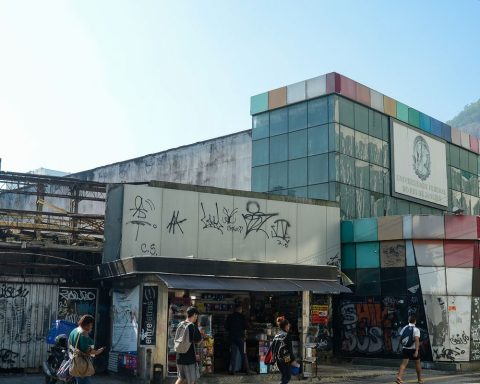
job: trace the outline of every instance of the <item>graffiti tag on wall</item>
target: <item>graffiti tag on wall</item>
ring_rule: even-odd
[[[480,360],[480,297],[473,297],[472,300],[471,328],[471,337],[470,341],[471,343],[471,360]]]
[[[0,357],[0,368],[17,368],[26,367],[27,360],[37,367],[41,362],[45,348],[45,338],[49,328],[52,316],[53,286],[44,286],[27,284],[3,283],[0,287],[0,336],[1,340]]]
[[[400,341],[400,332],[406,322],[408,307],[408,302],[406,297],[388,297],[350,300],[346,300],[341,303],[341,322],[340,326],[341,334],[341,350],[346,353],[351,354],[369,355],[380,354],[384,354],[397,355],[401,353],[402,347]],[[422,334],[421,338],[422,348],[426,348],[428,343],[426,330],[419,327]]]
[[[81,316],[85,314],[89,314],[95,317],[97,298],[97,289],[83,288],[79,288],[59,287],[58,308],[58,319],[65,320],[73,323],[77,323]]]

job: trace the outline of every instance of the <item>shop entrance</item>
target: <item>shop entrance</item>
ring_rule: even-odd
[[[272,368],[263,364],[263,359],[273,338],[278,331],[275,321],[278,316],[284,316],[290,321],[294,352],[298,357],[300,341],[299,328],[302,321],[302,292],[291,292],[257,293],[237,291],[170,290],[169,292],[168,342],[168,371],[171,375],[176,372],[176,355],[173,348],[175,331],[179,323],[185,319],[185,313],[188,306],[193,305],[197,307],[200,313],[198,324],[203,337],[202,341],[197,348],[197,356],[202,374],[218,373],[225,374],[232,368],[237,371],[242,371],[247,367],[241,367],[239,359],[232,361],[231,349],[228,334],[225,329],[225,323],[228,315],[233,312],[236,304],[241,304],[245,316],[248,322],[248,329],[245,342],[249,369],[260,373],[272,372]]]

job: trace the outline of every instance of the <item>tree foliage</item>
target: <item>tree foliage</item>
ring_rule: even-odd
[[[463,110],[456,116],[451,120],[447,122],[450,126],[457,128],[474,135],[480,138],[480,99],[475,102],[469,104],[465,106]]]

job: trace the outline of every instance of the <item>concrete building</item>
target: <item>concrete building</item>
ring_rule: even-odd
[[[305,355],[304,349],[315,346],[319,335],[332,335],[333,296],[350,290],[339,283],[337,264],[340,247],[338,203],[299,199],[248,192],[151,181],[150,185],[114,185],[109,190],[107,199],[105,243],[103,263],[99,268],[102,279],[112,285],[112,341],[109,353],[109,370],[139,376],[147,382],[152,378],[154,367],[162,367],[164,374],[176,372],[174,342],[175,331],[180,321],[184,320],[187,307],[194,304],[201,312],[199,323],[203,337],[202,345],[198,348],[202,373],[226,374],[229,366],[229,347],[224,328],[226,316],[232,312],[234,305],[241,304],[246,315],[252,322],[246,341],[250,368],[266,374],[270,370],[262,360],[275,333],[271,328],[277,314],[284,314],[292,324],[292,335],[297,355]],[[311,373],[313,364],[307,364]]]
[[[479,214],[479,139],[451,127],[417,110],[337,73],[330,73],[325,75],[280,88],[252,97],[251,102],[252,124],[252,190],[292,196],[326,199],[340,202],[342,219],[402,214],[440,214],[459,206],[467,214]]]
[[[148,182],[154,180],[240,190],[250,190],[251,157],[251,130],[241,132],[212,139],[120,162],[73,174],[70,176],[84,180],[114,183]]]

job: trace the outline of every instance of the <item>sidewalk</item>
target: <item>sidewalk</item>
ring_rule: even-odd
[[[324,366],[320,367],[318,372],[320,380],[316,378],[303,380],[305,382],[321,382],[327,380],[330,382],[341,382],[345,380],[352,382],[356,378],[371,378],[384,375],[391,376],[396,371],[392,368],[378,367],[360,367],[348,365]],[[267,384],[279,382],[279,375],[262,375],[249,376],[243,375],[227,376],[229,375],[211,375],[203,377],[199,380],[199,384],[253,384],[262,383]],[[44,382],[44,376],[40,374],[0,374],[0,384],[21,384],[40,383]],[[138,379],[113,375],[102,375],[98,374],[91,378],[92,384],[135,384],[142,383]],[[162,383],[165,384],[170,384],[175,382],[175,378],[169,378]],[[299,381],[293,377],[292,382]]]

